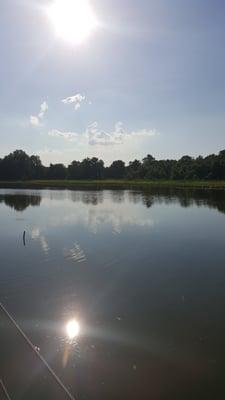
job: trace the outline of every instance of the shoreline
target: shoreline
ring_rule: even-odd
[[[175,180],[167,181],[160,180],[156,181],[136,180],[31,180],[27,181],[0,181],[0,188],[2,189],[6,188],[19,189],[79,189],[82,187],[84,188],[115,189],[129,189],[135,188],[139,189],[162,188],[187,189],[219,190],[225,190],[225,181],[179,181]]]

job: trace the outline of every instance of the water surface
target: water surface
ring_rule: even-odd
[[[149,192],[118,190],[86,191],[50,190],[0,190],[0,300],[7,308],[77,399],[150,399],[154,400],[181,399],[223,399],[225,395],[224,373],[225,367],[225,256],[225,192],[155,190]],[[14,399],[31,399],[31,389],[44,373],[41,369],[29,371],[26,365],[28,361],[19,338],[14,329],[6,330],[6,320],[1,315],[0,372],[8,385],[8,389]],[[72,318],[77,318],[82,329],[76,340],[70,342],[66,334],[65,325]],[[48,380],[45,376],[47,384],[41,387],[47,391]],[[27,232],[23,243],[23,231]],[[26,389],[20,385],[26,381]],[[52,398],[64,398],[57,394]]]

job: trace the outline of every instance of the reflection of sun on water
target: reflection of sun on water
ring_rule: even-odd
[[[74,346],[77,346],[77,340],[74,340],[79,336],[80,330],[80,326],[79,322],[75,319],[70,319],[67,323],[65,327],[65,330],[68,340],[65,341],[65,346],[62,358],[62,364],[64,369],[67,365],[70,357],[74,355]]]
[[[80,324],[74,319],[72,320],[71,320],[67,323],[66,328],[67,335],[71,340],[78,336],[80,332]]]
[[[49,17],[58,35],[69,42],[79,44],[85,41],[85,40],[98,25],[96,17],[90,5],[89,0],[54,0],[53,4],[49,7],[48,12]]]

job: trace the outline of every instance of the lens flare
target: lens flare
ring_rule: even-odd
[[[78,322],[74,319],[72,320],[71,320],[67,323],[66,328],[67,335],[71,340],[78,336],[80,332],[80,326]]]

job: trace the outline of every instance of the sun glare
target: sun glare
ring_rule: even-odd
[[[88,0],[54,0],[53,4],[49,7],[48,12],[49,17],[56,31],[57,35],[66,40],[72,43],[79,44],[85,41],[96,28],[98,24],[97,25],[97,20],[95,15]]]
[[[79,323],[75,320],[71,320],[67,323],[66,328],[67,335],[71,340],[73,339],[79,335],[80,331],[80,327]]]

